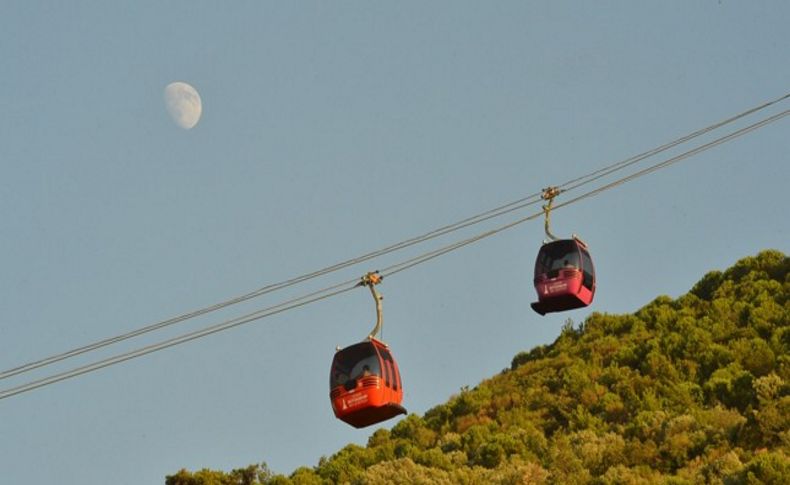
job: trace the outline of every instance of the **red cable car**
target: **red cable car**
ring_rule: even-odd
[[[563,191],[557,187],[547,187],[541,197],[548,202],[543,208],[545,216],[545,232],[551,242],[544,242],[536,259],[534,275],[534,283],[538,296],[538,301],[531,304],[532,309],[541,315],[584,307],[590,305],[593,299],[596,285],[594,268],[587,245],[573,234],[572,239],[559,239],[550,232],[550,215],[554,198]]]
[[[330,376],[330,397],[334,413],[337,418],[357,428],[365,427],[408,412],[401,406],[403,392],[400,374],[396,363],[386,344],[372,337],[368,340],[350,346],[337,352],[333,359]]]
[[[535,264],[534,283],[538,296],[539,301],[531,304],[532,309],[542,315],[552,312],[558,312],[587,306],[592,302],[595,291],[595,273],[593,264],[586,244],[575,236],[571,239],[565,239],[557,240],[544,244],[539,251]]]
[[[377,321],[373,331],[366,340],[337,351],[334,356],[330,372],[330,399],[335,416],[339,419],[357,428],[365,427],[408,412],[401,405],[403,394],[401,378],[397,364],[387,345],[374,337],[380,332],[383,323],[381,296],[373,286],[382,280],[378,273],[370,273],[362,279],[361,285],[368,286],[376,302]]]

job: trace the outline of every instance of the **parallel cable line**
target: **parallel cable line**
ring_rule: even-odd
[[[347,282],[334,285],[282,303],[217,324],[127,352],[20,385],[0,391],[0,400],[4,399],[85,374],[194,340],[216,333],[233,328],[338,295],[356,289],[358,278]]]
[[[364,262],[389,253],[415,245],[514,211],[539,202],[539,192],[510,203],[424,234],[331,266],[277,283],[269,285],[249,293],[188,313],[184,314],[117,336],[102,340],[55,355],[0,372],[0,380],[34,370],[52,364],[135,337],[148,333],[252,299],[279,290]]]
[[[554,209],[560,208],[598,194],[612,188],[671,165],[714,147],[739,137],[756,130],[790,115],[790,110],[786,110],[752,124],[690,150],[664,161],[646,168],[627,176],[590,191],[574,198],[554,206]]]
[[[638,162],[715,130],[740,119],[779,103],[790,98],[790,92],[780,97],[762,104],[721,121],[713,124],[653,149],[600,169],[596,171],[565,183],[559,186],[561,188],[571,186],[562,190],[567,191],[585,185]]]
[[[359,286],[358,279],[340,283],[270,307],[195,331],[73,369],[4,390],[0,390],[0,400],[107,367],[232,328],[278,314],[350,291]],[[786,110],[661,162],[597,188],[555,206],[555,209],[570,205],[671,165],[707,150],[756,130],[790,115],[790,110]],[[409,259],[381,270],[382,276],[388,277],[499,233],[533,219],[539,218],[544,212],[538,212],[468,238]]]
[[[719,145],[756,130],[790,115],[790,109],[779,113],[719,138],[627,176],[587,192],[567,201],[553,205],[554,210],[573,204],[633,180],[671,165]],[[460,248],[479,241],[531,220],[541,217],[544,213],[538,212],[469,238],[449,245],[392,266],[381,271],[382,276],[390,276]]]
[[[174,317],[116,336],[97,341],[80,347],[0,372],[0,380],[15,376],[154,331],[164,328],[273,292],[403,249],[524,208],[540,202],[540,191],[500,206],[391,245],[326,267],[316,271],[268,285],[248,293],[190,312]],[[566,192],[583,186],[719,128],[790,98],[790,93],[757,106],[653,149],[599,169],[589,174],[568,181],[560,185],[561,192]]]

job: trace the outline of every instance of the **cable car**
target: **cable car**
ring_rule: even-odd
[[[538,301],[531,304],[532,309],[542,315],[552,312],[557,312],[579,308],[587,306],[592,302],[595,291],[595,271],[587,245],[575,236],[571,239],[562,239],[549,242],[544,244],[539,251],[535,264],[534,283],[538,296]]]
[[[386,344],[372,337],[367,340],[350,346],[336,352],[332,364],[330,378],[330,397],[334,413],[337,418],[357,428],[365,427],[408,412],[401,406],[403,391],[400,374],[396,362]]]
[[[381,422],[407,412],[402,405],[403,391],[400,373],[396,362],[387,345],[376,338],[382,327],[382,297],[373,286],[382,280],[378,273],[368,273],[362,280],[361,285],[369,287],[376,302],[377,318],[376,326],[366,340],[336,351],[332,363],[330,373],[330,399],[333,411],[337,418],[357,428],[361,428]]]
[[[547,187],[541,197],[549,202],[542,207],[545,215],[545,231],[550,242],[545,241],[536,258],[533,282],[538,295],[538,301],[531,304],[532,309],[541,315],[584,307],[590,305],[593,299],[596,286],[594,266],[587,245],[574,234],[571,239],[560,239],[550,232],[550,214],[554,198],[562,192],[558,187]]]

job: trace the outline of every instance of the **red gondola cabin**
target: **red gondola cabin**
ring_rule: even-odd
[[[558,240],[547,243],[542,246],[537,257],[535,266],[534,283],[538,296],[539,301],[531,304],[532,309],[542,315],[552,312],[558,312],[587,306],[592,302],[595,291],[595,273],[592,261],[586,244],[580,240],[575,238]]]
[[[374,338],[352,345],[336,352],[332,364],[330,375],[330,397],[334,413],[337,418],[357,428],[365,427],[407,412],[401,405],[403,394],[401,379],[397,365],[386,344]]]

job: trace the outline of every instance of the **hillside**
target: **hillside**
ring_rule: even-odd
[[[688,484],[695,483],[790,483],[790,258],[777,251],[765,251],[741,260],[728,270],[708,273],[685,295],[677,299],[661,296],[631,316],[594,313],[577,327],[568,322],[555,342],[514,356],[511,368],[419,416],[412,414],[389,430],[381,429],[371,435],[366,446],[349,445],[313,467],[301,467],[288,476],[272,474],[264,464],[228,472],[183,470],[166,478],[166,485],[373,483],[504,483]]]

